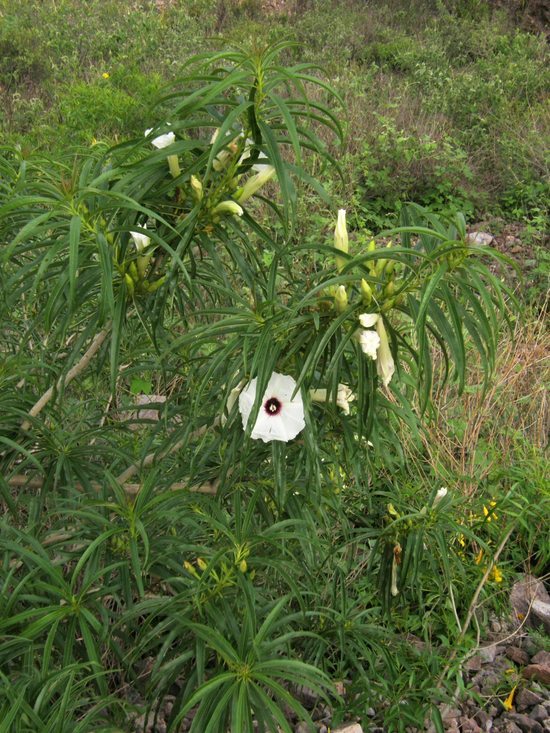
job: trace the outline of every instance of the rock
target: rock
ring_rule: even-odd
[[[545,733],[549,733],[550,731],[550,716],[549,718],[548,718],[542,723],[543,729]]]
[[[521,649],[516,646],[512,645],[506,648],[506,656],[514,662],[519,665],[526,666],[529,662],[529,656],[525,650]]]
[[[533,707],[533,708],[529,714],[531,718],[537,721],[542,723],[548,716],[547,710],[544,705],[538,704]]]
[[[537,616],[533,612],[532,605],[535,600],[541,601],[544,604],[550,604],[550,597],[542,581],[531,575],[526,574],[522,579],[513,585],[510,595],[510,602],[516,619],[519,624],[525,624],[526,626],[537,627],[544,626],[544,622]]]
[[[357,723],[349,723],[341,727],[334,729],[332,733],[363,733],[362,726]]]
[[[493,725],[493,720],[491,716],[484,710],[480,710],[476,712],[474,717],[477,722],[481,728],[481,729],[486,731],[490,731]]]
[[[477,654],[468,659],[465,663],[463,667],[465,671],[476,672],[481,671],[482,662],[481,655]]]
[[[494,238],[492,234],[486,232],[478,231],[472,231],[467,235],[467,239],[469,243],[473,244],[489,246],[493,242]]]
[[[482,729],[474,719],[465,716],[461,716],[459,720],[459,729],[464,733],[483,733]]]
[[[492,663],[497,655],[497,645],[491,645],[490,646],[479,648],[479,655],[483,663]]]
[[[518,711],[522,712],[530,708],[543,702],[542,696],[526,688],[522,688],[515,696],[515,704]]]
[[[535,679],[541,682],[545,685],[550,685],[550,667],[546,665],[540,664],[531,664],[524,668],[522,674],[527,679]]]
[[[509,713],[507,717],[511,720],[525,733],[544,733],[543,729],[540,723],[527,715],[518,713]]]
[[[541,621],[546,631],[546,632],[550,633],[550,602],[546,602],[540,599],[535,599],[532,604],[531,611],[538,620]]]
[[[448,707],[447,706],[441,709],[441,713],[442,719],[444,723],[449,723],[452,721],[457,721],[461,713],[460,709]]]
[[[550,653],[544,650],[539,651],[532,657],[531,662],[534,664],[541,664],[545,666],[550,666]]]
[[[491,671],[487,671],[482,682],[481,689],[482,694],[487,695],[492,694],[497,688],[500,684],[501,680],[501,676],[496,673]]]
[[[294,733],[311,733],[312,730],[310,726],[305,722],[300,722],[295,726],[294,731]]]
[[[518,727],[518,725],[511,720],[505,720],[503,725],[501,728],[502,733],[522,733],[522,729]]]

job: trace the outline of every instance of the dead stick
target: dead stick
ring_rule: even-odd
[[[217,491],[218,481],[214,480],[197,486],[190,486],[183,482],[175,482],[170,486],[171,490],[178,490],[185,489],[191,492],[216,495]],[[12,487],[24,487],[36,489],[41,489],[44,482],[40,479],[34,478],[21,474],[17,474],[7,479],[8,485]],[[141,487],[141,483],[125,483],[123,486],[125,492],[131,496],[135,496],[139,491]],[[103,486],[97,482],[91,482],[91,487],[98,492]],[[84,491],[84,486],[79,482],[74,485],[79,491]]]
[[[66,375],[60,377],[55,387],[53,386],[48,389],[33,406],[29,412],[29,417],[34,417],[39,414],[52,398],[55,390],[59,391],[66,386],[83,371],[84,371],[105,340],[111,328],[111,323],[109,322],[102,331],[97,334],[90,345],[88,349],[77,363],[68,371]],[[31,421],[27,419],[22,424],[21,429],[25,431],[30,427]]]
[[[127,483],[129,479],[137,473],[143,468],[151,466],[156,460],[160,460],[165,457],[185,446],[186,442],[193,439],[198,438],[203,436],[209,428],[217,426],[220,421],[217,417],[211,425],[203,426],[194,431],[188,436],[182,439],[166,450],[158,454],[154,452],[150,453],[139,463],[135,463],[131,465],[122,473],[117,477],[116,481],[122,485]]]

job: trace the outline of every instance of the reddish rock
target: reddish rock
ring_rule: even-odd
[[[531,661],[534,664],[544,665],[545,666],[550,667],[550,652],[545,651],[541,650],[534,655]]]
[[[523,669],[523,676],[527,679],[535,679],[540,682],[546,685],[550,685],[550,666],[545,665],[541,664],[531,664]]]
[[[507,657],[517,664],[524,666],[529,663],[529,656],[526,651],[516,646],[511,645],[507,648],[505,653]]]

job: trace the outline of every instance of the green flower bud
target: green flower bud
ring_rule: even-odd
[[[226,200],[218,204],[212,211],[213,216],[224,214],[240,216],[244,215],[243,214],[243,209],[239,204],[234,201],[230,200]]]
[[[339,314],[345,311],[348,305],[348,297],[346,288],[343,284],[337,287],[334,297],[334,304],[336,309]]]
[[[372,300],[373,294],[372,290],[368,282],[363,278],[361,281],[361,291],[363,303],[366,305],[370,304]]]

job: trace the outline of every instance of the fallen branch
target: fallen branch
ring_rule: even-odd
[[[220,481],[217,479],[197,486],[190,486],[183,482],[175,482],[170,487],[171,490],[176,490],[185,489],[191,492],[215,495]],[[40,490],[43,485],[43,480],[38,478],[32,478],[23,474],[18,474],[5,479],[10,487],[26,487]],[[123,483],[123,490],[130,496],[135,496],[139,491],[142,485],[141,483]],[[97,491],[101,491],[102,485],[98,482],[91,482],[92,488]],[[79,482],[73,485],[80,491],[84,491],[84,486]]]
[[[135,463],[131,465],[122,473],[117,477],[116,481],[122,485],[127,483],[129,479],[139,472],[142,468],[146,468],[152,466],[156,460],[161,460],[165,457],[183,448],[189,440],[202,437],[207,431],[207,430],[220,424],[220,419],[216,418],[212,424],[207,426],[203,426],[194,431],[188,436],[182,439],[166,450],[158,454],[154,452],[150,453],[139,463]]]
[[[32,418],[39,414],[52,398],[55,392],[61,390],[65,387],[82,372],[84,371],[102,345],[109,333],[111,328],[111,322],[109,322],[102,331],[97,334],[87,350],[78,362],[63,376],[59,378],[56,385],[49,388],[32,407],[28,414]],[[31,421],[27,419],[21,424],[21,428],[24,432],[30,427]]]

